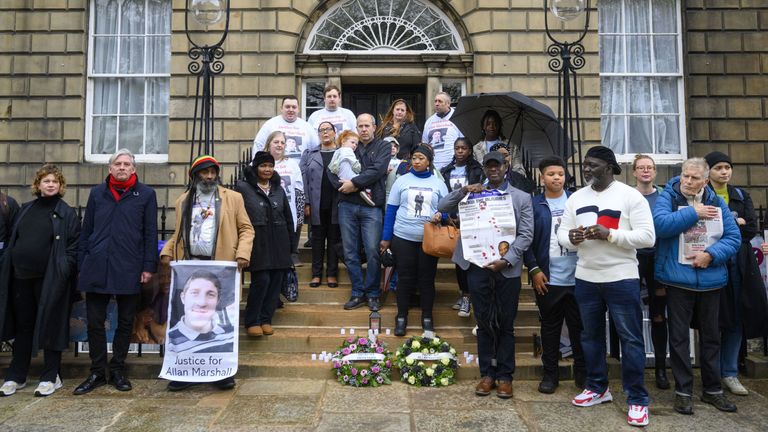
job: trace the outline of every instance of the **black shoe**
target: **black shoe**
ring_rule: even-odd
[[[99,387],[106,385],[107,381],[103,375],[92,373],[88,378],[75,388],[73,392],[74,395],[82,395],[90,392]]]
[[[113,372],[110,377],[109,381],[113,386],[116,389],[120,391],[132,391],[132,386],[130,382],[125,375],[121,372]]]
[[[188,382],[174,381],[170,381],[168,384],[167,389],[168,391],[175,392],[187,389],[195,385],[197,383]]]
[[[709,404],[721,411],[728,412],[736,412],[737,410],[736,405],[729,401],[723,393],[713,394],[707,393],[705,392],[701,397],[701,401]]]
[[[557,381],[553,380],[554,379],[548,377],[544,377],[540,383],[538,387],[538,392],[546,394],[550,394],[554,393],[558,385]]]
[[[278,299],[277,308],[277,309],[281,309],[284,308],[285,304],[282,300]]]
[[[358,297],[352,296],[349,301],[344,304],[344,309],[347,310],[355,309],[365,304],[366,304],[367,300],[363,297]]]
[[[655,377],[656,387],[660,389],[665,390],[670,388],[670,383],[667,377],[666,369],[655,369]]]
[[[369,298],[368,301],[368,306],[370,311],[379,311],[380,309],[380,305],[379,298]]]
[[[304,248],[311,248],[312,244],[311,246],[311,238],[307,240],[303,245]]]
[[[422,327],[423,331],[434,331],[433,321],[431,317],[422,317]]]
[[[395,325],[394,334],[396,336],[405,336],[406,332],[407,324],[407,318],[405,317],[396,317],[396,321]]]
[[[575,370],[574,373],[574,382],[576,387],[582,390],[586,388],[586,371]]]
[[[677,412],[684,415],[693,415],[693,410],[692,398],[691,396],[676,394],[673,408]]]
[[[221,390],[230,390],[234,388],[236,384],[235,381],[234,377],[229,377],[215,382],[214,385]]]

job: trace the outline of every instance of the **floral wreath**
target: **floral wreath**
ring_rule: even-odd
[[[458,362],[455,356],[456,350],[447,342],[435,335],[434,337],[416,336],[409,339],[396,351],[394,363],[400,370],[400,380],[415,386],[439,387],[446,386],[455,383],[455,374],[458,367]]]
[[[391,375],[392,363],[390,359],[391,353],[386,349],[386,345],[382,341],[361,337],[349,336],[332,356],[332,370],[336,373],[337,379],[341,384],[357,387],[377,387],[384,384],[391,384]],[[366,366],[365,361],[370,361]]]

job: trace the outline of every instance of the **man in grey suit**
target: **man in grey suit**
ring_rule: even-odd
[[[486,185],[478,184],[468,185],[451,193],[439,202],[438,209],[441,213],[456,213],[460,201],[468,194],[481,192],[485,189],[494,189],[511,196],[516,224],[516,236],[501,258],[482,267],[470,263],[463,257],[461,237],[457,243],[452,260],[467,272],[471,300],[478,326],[477,336],[479,365],[482,378],[475,391],[478,396],[488,396],[494,387],[497,391],[497,396],[504,399],[512,397],[512,378],[515,367],[515,351],[514,320],[516,316],[521,288],[522,259],[524,251],[528,249],[532,241],[534,224],[531,196],[509,185],[504,176],[506,166],[503,155],[494,151],[485,155],[483,161],[484,171],[488,181]]]

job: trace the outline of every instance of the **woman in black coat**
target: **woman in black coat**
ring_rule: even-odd
[[[8,396],[25,386],[32,354],[44,349],[44,366],[35,396],[48,396],[63,385],[59,375],[62,351],[68,348],[69,340],[69,315],[76,273],[77,253],[80,230],[79,218],[74,210],[61,199],[65,191],[65,180],[59,168],[54,165],[47,164],[37,171],[31,190],[38,198],[23,205],[13,222],[13,229],[0,268],[0,311],[4,317],[0,322],[0,332],[5,340],[14,338],[13,357],[0,390],[1,395]]]
[[[421,143],[421,132],[414,122],[414,112],[404,99],[396,99],[391,105],[376,133],[377,137],[382,139],[388,137],[392,137],[396,138],[399,144],[399,151],[397,155],[399,159],[409,159],[413,150]]]
[[[251,279],[245,313],[245,326],[249,336],[273,335],[274,331],[271,325],[273,316],[278,304],[281,288],[286,282],[287,271],[292,268],[291,249],[292,241],[295,234],[290,205],[284,190],[280,185],[281,177],[274,169],[274,157],[268,152],[260,151],[255,154],[251,167],[245,170],[245,180],[237,182],[237,190],[242,194],[247,214],[254,228],[255,234],[250,263]]]

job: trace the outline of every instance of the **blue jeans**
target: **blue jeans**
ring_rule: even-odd
[[[629,279],[604,283],[594,283],[576,279],[575,295],[580,310],[583,326],[581,337],[587,372],[586,389],[599,393],[604,392],[608,386],[606,354],[605,313],[607,308],[615,324],[621,343],[622,384],[629,404],[648,406],[649,400],[648,393],[644,385],[644,371],[645,355],[642,328],[642,305],[640,295],[639,279]]]
[[[340,201],[338,208],[338,217],[344,252],[345,262],[352,287],[352,297],[359,297],[378,298],[380,294],[380,264],[379,249],[383,220],[382,210],[377,207],[364,206],[346,201]],[[367,270],[364,282],[362,268],[359,253],[361,240],[367,259]]]

